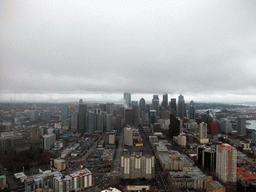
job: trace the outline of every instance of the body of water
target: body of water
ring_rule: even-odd
[[[245,122],[250,124],[246,124],[246,128],[251,129],[255,129],[256,131],[256,120],[245,120],[247,121]]]

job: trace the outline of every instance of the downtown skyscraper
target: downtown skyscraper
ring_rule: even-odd
[[[87,129],[86,123],[87,125],[87,105],[83,103],[83,101],[81,98],[79,102],[78,117],[78,128],[79,132],[85,132],[89,131]]]
[[[128,107],[131,106],[131,94],[126,92],[125,94],[124,92],[124,98],[125,102]]]
[[[186,116],[186,106],[184,98],[183,94],[182,96],[181,94],[178,98],[178,118],[179,116],[181,120],[182,119]]]
[[[196,118],[196,108],[195,104],[193,100],[190,101],[189,112],[189,117],[191,120],[195,120]]]
[[[156,110],[156,114],[159,115],[159,100],[158,95],[153,95],[152,104],[153,109]]]
[[[164,94],[163,97],[162,106],[163,108],[167,108],[168,102],[168,94]]]
[[[224,143],[225,144],[219,145],[217,146],[217,150],[216,154],[217,158],[216,165],[216,175],[221,181],[225,183],[230,182],[236,182],[236,178],[237,158],[237,151],[235,148],[228,144]]]

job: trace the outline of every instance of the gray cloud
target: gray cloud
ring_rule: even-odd
[[[121,93],[126,91],[136,93],[174,93],[207,94],[211,93],[249,95],[256,94],[256,8],[256,4],[251,1],[203,1],[119,1],[33,1],[1,1],[1,37],[0,43],[1,69],[1,93],[66,93],[70,94],[83,93]]]

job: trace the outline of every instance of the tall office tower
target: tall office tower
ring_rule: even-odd
[[[103,117],[101,113],[101,110],[100,109],[96,109],[94,110],[95,116],[95,130],[99,131],[103,131]]]
[[[125,102],[128,107],[131,106],[131,94],[129,93],[124,93],[124,98]]]
[[[135,152],[131,155],[127,154],[121,156],[121,178],[126,179],[138,179],[142,178],[149,179],[153,179],[155,176],[155,157],[152,155],[147,154],[143,155],[142,156],[142,152]]]
[[[108,114],[114,114],[114,103],[106,103],[106,110]]]
[[[38,111],[36,110],[30,110],[30,121],[33,122],[37,122],[38,120]]]
[[[171,114],[176,117],[177,116],[177,112],[176,99],[175,98],[171,98],[170,106],[171,110]]]
[[[226,119],[222,119],[220,124],[221,130],[221,132],[226,134],[233,131],[232,125],[230,121],[231,120]]]
[[[199,145],[197,148],[197,161],[200,166],[205,170],[211,171],[215,171],[216,169],[216,150],[211,148],[206,148],[205,145]]]
[[[221,181],[225,183],[230,182],[236,182],[236,177],[237,159],[237,151],[235,148],[228,144],[224,144],[220,145],[217,145],[217,150],[216,154],[217,158],[216,165],[216,175]]]
[[[158,95],[153,95],[152,104],[153,109],[156,110],[156,114],[159,115],[159,100]]]
[[[200,122],[199,131],[199,135],[200,143],[208,143],[209,142],[209,138],[207,138],[207,123],[202,122],[201,124]]]
[[[134,106],[138,106],[138,101],[132,101],[132,108]]]
[[[32,127],[30,131],[31,141],[40,141],[40,137],[43,136],[43,128],[40,128],[36,126],[32,126]]]
[[[81,98],[79,102],[78,117],[78,128],[80,132],[85,132],[89,131],[87,129],[87,124],[86,126],[87,120],[87,105],[85,104],[83,104],[83,100]]]
[[[126,125],[132,125],[132,115],[133,117],[132,112],[132,108],[126,108],[125,111],[125,117]]]
[[[152,125],[157,122],[157,117],[156,110],[150,110],[149,113],[149,124]]]
[[[191,100],[190,102],[190,106],[189,110],[190,108],[189,113],[189,117],[191,120],[195,120],[196,118],[196,108],[195,104],[193,100]]]
[[[134,105],[132,109],[132,123],[135,127],[139,127],[138,126],[140,122],[138,121],[140,121],[139,117],[140,119],[139,106],[138,105]]]
[[[144,98],[141,98],[139,102],[139,104],[140,110],[144,110],[145,112],[146,108],[146,103]]]
[[[146,122],[145,115],[145,111],[144,110],[140,110],[140,116],[141,124],[144,124]]]
[[[178,136],[180,133],[180,122],[176,117],[171,114],[170,115],[170,122],[169,129],[169,133],[172,139],[174,136]]]
[[[167,108],[168,102],[168,94],[164,94],[163,97],[162,106],[163,108]]]
[[[201,124],[200,122],[199,131],[199,138],[202,139],[207,138],[207,123],[202,122]]]
[[[95,113],[93,111],[89,111],[88,114],[88,133],[93,133],[95,130]]]
[[[127,127],[125,127],[124,132],[124,145],[131,146],[133,146],[133,129],[129,126]]]
[[[71,115],[70,120],[71,118],[71,130],[72,130],[76,131],[78,126],[78,113],[76,112],[72,112]]]
[[[185,101],[183,95],[180,95],[178,98],[178,118],[179,116],[182,120],[186,115],[186,106]]]
[[[119,136],[122,126],[122,116],[121,115],[117,115],[116,118],[116,127],[117,133]]]
[[[44,135],[43,138],[43,145],[45,150],[49,150],[50,149],[54,146],[54,142],[56,141],[56,135],[54,134],[50,134],[48,135]]]
[[[56,136],[56,140],[59,140],[60,138],[60,129],[56,128],[55,129],[54,127],[53,132]]]
[[[237,131],[239,135],[246,135],[246,116],[239,116],[237,119]]]
[[[69,113],[69,107],[67,106],[63,106],[61,109],[61,118],[62,122],[66,121],[68,119]]]
[[[112,131],[113,129],[113,115],[111,114],[107,114],[106,119],[106,131]]]
[[[102,110],[103,124],[103,131],[106,131],[107,121],[107,112],[103,111]]]

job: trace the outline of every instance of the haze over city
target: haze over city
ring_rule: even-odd
[[[139,100],[142,96],[147,100],[151,100],[153,94],[163,94],[168,93],[170,98],[182,94],[186,96],[186,101],[229,102],[239,103],[256,101],[256,70],[255,66],[256,44],[256,6],[254,1],[241,1],[237,0],[229,1],[131,1],[36,1],[29,0],[25,1],[1,1],[0,5],[1,21],[1,35],[0,44],[1,70],[0,101],[78,101],[79,97],[85,100],[108,101],[117,101],[122,99],[123,91],[132,93],[132,99]]]

